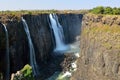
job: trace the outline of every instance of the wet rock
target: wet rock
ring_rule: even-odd
[[[58,18],[60,23],[63,27],[64,32],[65,36],[65,40],[66,44],[72,43],[76,41],[76,37],[80,36],[81,30],[82,19],[83,15],[79,14],[58,14],[59,17]]]
[[[49,26],[49,14],[43,14],[33,15],[25,14],[27,15],[23,15],[23,17],[26,21],[28,25],[30,32],[33,44],[34,45],[37,64],[39,65],[40,69],[48,66],[51,62],[49,61],[51,57],[52,52],[55,46],[54,39],[54,35],[53,35]],[[13,73],[14,73],[22,68],[23,68],[23,66],[30,63],[30,59],[29,56],[30,56],[29,52],[29,48],[27,36],[24,29],[21,19],[17,17],[12,15],[10,16],[4,15],[0,15],[0,22],[5,24],[8,30],[9,40],[10,62],[10,74]],[[66,43],[71,43],[78,39],[75,38],[78,37],[80,33],[81,22],[82,20],[82,15],[80,14],[58,14],[58,16],[60,23],[63,27],[65,35],[65,39]],[[1,27],[1,24],[0,27],[0,69],[3,69],[4,67],[4,59],[5,61],[4,55],[6,50],[5,49],[5,36],[4,32]],[[50,71],[45,71],[45,74],[47,74],[47,77],[51,75],[56,69],[52,71],[48,69]],[[50,67],[56,67],[56,65],[54,63],[52,66],[52,63]],[[3,73],[6,72],[1,70],[2,74]],[[57,68],[62,68],[58,66],[57,64]],[[75,34],[72,33],[74,32]],[[45,75],[44,78],[46,77]],[[63,58],[62,59],[63,61]]]

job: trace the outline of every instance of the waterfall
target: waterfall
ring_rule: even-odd
[[[64,51],[68,50],[68,46],[66,44],[65,46],[64,40],[65,40],[64,36],[63,29],[58,20],[58,19],[57,15],[53,14],[50,14],[49,16],[51,25],[50,26],[53,31],[55,38],[56,48],[55,46],[54,52],[57,52]]]
[[[31,37],[28,26],[25,20],[25,18],[24,20],[22,16],[22,20],[24,28],[25,31],[28,39],[29,44],[30,56],[30,65],[32,66],[33,74],[34,76],[38,76],[39,75],[39,71],[36,60],[34,47],[32,42]]]
[[[9,59],[10,61],[9,56],[9,44],[8,31],[4,23],[3,26],[5,31],[6,39],[6,56],[5,60],[6,62],[6,79],[9,80],[10,74],[10,63]]]

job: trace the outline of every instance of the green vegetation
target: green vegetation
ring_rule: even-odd
[[[69,13],[78,14],[85,14],[89,12],[89,10],[56,10],[52,9],[54,10],[28,10],[14,11],[8,11],[10,10],[4,11],[0,11],[0,21],[5,22],[8,20],[19,20],[17,21],[21,20],[21,16],[23,15],[27,15],[25,14],[29,15],[33,15],[46,14],[54,13],[61,14],[71,14]]]
[[[8,11],[0,11],[0,14],[38,14],[42,13],[40,14],[45,13],[57,13],[59,11],[55,10],[26,10],[16,11],[12,11],[6,10]]]
[[[90,11],[93,13],[98,14],[103,14],[104,12],[104,8],[101,6],[94,8]]]
[[[97,7],[96,7],[90,10],[85,9],[79,10],[53,10],[55,9],[49,10],[27,10],[13,11],[8,11],[10,10],[4,11],[0,11],[0,15],[6,15],[4,14],[9,15],[15,15],[13,16],[18,15],[16,16],[21,15],[28,14],[32,15],[41,14],[57,13],[64,13],[64,14],[68,13],[81,14],[86,14],[90,12],[94,13],[95,14],[109,14],[116,15],[120,15],[120,8],[116,8],[115,6],[114,8],[108,7],[99,6]]]
[[[13,80],[34,80],[34,78],[32,72],[32,67],[31,66],[27,64],[28,65],[25,65],[23,69],[19,71],[19,74],[18,71],[15,75]]]
[[[120,15],[120,8],[115,8],[117,7],[113,8],[109,7],[97,6],[99,7],[96,7],[89,11],[95,14],[105,14],[116,15]]]
[[[60,72],[55,72],[51,77],[46,80],[70,80],[70,77],[63,77],[64,74]]]
[[[24,77],[28,80],[34,80],[32,73],[32,67],[29,65],[25,65],[25,66],[21,71]]]
[[[9,15],[9,14],[12,15],[17,15],[30,14],[34,15],[39,14],[43,14],[56,13],[70,13],[81,14],[79,13],[84,14],[89,12],[89,10],[57,10],[51,9],[53,10],[28,10],[14,11],[8,11],[10,10],[4,11],[0,11],[0,15],[6,14]]]

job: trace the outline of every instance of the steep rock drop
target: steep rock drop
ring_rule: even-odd
[[[87,14],[83,16],[82,32],[80,42],[80,50],[81,48],[80,54],[80,58],[78,60],[78,69],[73,75],[71,79],[72,80],[77,80],[75,79],[82,80],[120,80],[120,45],[120,25],[118,24],[120,19],[120,17],[116,15],[101,15],[91,14]],[[118,22],[117,24],[115,23]]]
[[[24,27],[25,32],[26,32],[29,44],[29,48],[30,52],[29,50],[30,56],[30,65],[32,66],[33,74],[36,78],[39,74],[39,69],[36,61],[36,57],[34,47],[32,42],[31,37],[28,26],[25,20],[25,18],[24,20],[22,16],[22,20]]]
[[[53,33],[53,31],[51,31],[50,24],[49,26],[50,22],[49,14],[30,15],[27,14],[25,15],[23,15],[23,17],[26,21],[28,26],[29,31],[30,32],[28,33],[32,35],[26,35],[26,34],[23,23],[21,20],[14,19],[10,20],[11,19],[6,19],[4,22],[5,23],[9,33],[8,39],[9,37],[9,48],[10,66],[10,74],[13,73],[14,73],[19,70],[22,69],[25,64],[31,64],[30,57],[32,55],[28,54],[31,52],[28,50],[31,50],[30,47],[29,43],[33,42],[32,43],[34,46],[34,51],[35,55],[33,56],[34,58],[34,60],[31,60],[38,64],[39,70],[37,71],[43,71],[39,74],[44,78],[42,78],[43,80],[49,77],[56,71],[58,66],[55,66],[51,64],[52,62],[53,60],[50,59],[52,58],[51,55],[52,53],[55,48],[55,37]],[[64,39],[64,44],[69,44],[72,42],[74,42],[72,38],[74,38],[74,40],[76,40],[76,36],[79,36],[79,34],[71,35],[75,30],[75,27],[79,27],[80,30],[80,28],[82,19],[82,15],[80,14],[65,14],[65,17],[64,14],[57,14],[56,17],[56,19],[54,18],[56,21],[57,25],[59,25],[59,27],[61,23],[61,27],[63,27],[63,34],[65,34]],[[6,36],[0,36],[1,41],[2,43],[0,46],[0,52],[1,52],[0,56],[6,52],[4,51],[6,51],[2,45],[4,45],[4,37]],[[67,24],[71,23],[72,20],[74,20],[74,23],[75,25],[71,25],[70,26]],[[31,38],[31,41],[28,40],[28,36],[32,37]],[[55,70],[52,70],[54,66]],[[79,20],[80,21],[76,21],[75,23],[75,20]],[[36,73],[34,70],[33,71],[33,73]],[[3,61],[3,59],[0,60],[1,61]],[[79,24],[80,25],[77,25],[75,24]],[[1,72],[4,73],[4,71]],[[64,18],[61,17],[63,16]],[[10,17],[5,17],[8,18]],[[57,19],[58,16],[58,21]],[[63,26],[64,25],[65,25],[67,26]],[[50,66],[47,65],[49,65],[50,63]],[[4,21],[0,21],[2,22]],[[35,58],[36,56],[36,60]],[[63,23],[64,22],[66,23]],[[68,28],[70,29],[67,29]],[[60,68],[60,65],[59,66]],[[45,75],[46,74],[48,75]]]
[[[2,70],[5,70],[5,73],[2,75],[6,76],[4,78],[4,80],[8,80],[10,77],[10,64],[9,51],[9,44],[8,31],[5,24],[1,24],[5,33],[5,45],[6,43],[5,48],[5,54],[3,56],[4,58],[3,65],[6,67]]]
[[[69,49],[69,46],[65,44],[65,39],[64,35],[63,28],[58,21],[57,15],[53,14],[51,14],[49,15],[50,21],[50,25],[51,23],[50,27],[53,32],[55,40],[55,45],[56,43],[54,51],[54,52],[58,53],[57,52],[61,52],[65,51]],[[59,55],[61,53],[57,54]]]

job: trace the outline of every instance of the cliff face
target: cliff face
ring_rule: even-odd
[[[24,36],[22,35],[25,35],[24,28],[23,30],[22,23],[17,21],[17,20],[14,21],[8,21],[5,23],[8,30],[9,40],[9,47],[10,51],[9,49],[10,53],[9,51],[10,57],[9,55],[10,59],[10,64],[11,62],[10,66],[12,66],[11,69],[12,72],[14,72],[19,69],[23,67],[23,64],[24,66],[27,60],[27,56],[26,56],[24,56],[26,52],[26,55],[27,55],[28,51],[27,52],[28,48],[27,43],[27,38]],[[4,29],[3,30],[3,25],[1,25],[2,33],[4,36],[0,36],[1,37],[1,41],[0,41],[2,45],[0,45],[0,50],[1,48],[0,52],[1,54],[5,54],[6,52],[6,42],[5,44],[6,38],[5,40],[6,36],[4,35],[5,33],[5,31],[3,31]],[[2,57],[1,60],[5,60],[6,57],[1,55],[0,56]]]
[[[27,36],[26,34],[21,20],[19,16],[19,18],[14,16],[10,17],[12,16],[1,15],[0,18],[0,22],[5,24],[8,30],[9,40],[9,45],[10,53],[9,51],[10,57],[10,73],[17,72],[15,71],[22,69],[25,64],[29,63],[30,59],[29,58],[29,49]],[[23,15],[23,17],[26,21],[28,25],[30,32],[32,40],[35,50],[36,60],[39,66],[40,66],[45,63],[46,65],[46,62],[49,63],[48,59],[52,58],[50,56],[55,46],[54,39],[54,35],[49,26],[49,14],[45,14],[31,15],[25,14],[27,15]],[[65,35],[65,39],[66,43],[70,43],[76,40],[76,36],[79,36],[82,18],[82,15],[80,14],[57,14],[61,25],[63,26],[64,33]],[[1,63],[5,60],[6,56],[4,54],[6,53],[5,38],[5,32],[4,32],[2,24],[0,24],[0,65],[1,69],[4,69],[3,73],[4,71],[5,73],[5,68],[3,64]],[[75,32],[75,34],[71,34],[74,32]]]
[[[85,15],[83,19],[82,31],[80,43],[80,50],[81,50],[80,54],[80,58],[79,58],[77,63],[78,67],[78,69],[73,75],[71,79],[72,80],[119,80],[120,78],[120,30],[119,19],[120,19],[119,16],[112,16],[108,18],[108,16],[95,15]],[[118,23],[115,22],[119,21],[118,22]],[[104,23],[103,21],[104,18]]]
[[[82,26],[92,26],[103,25],[116,26],[120,26],[120,16],[118,15],[101,15],[97,14],[99,15],[91,14],[88,14],[84,15],[83,19],[83,23],[84,25]]]
[[[81,32],[81,28],[80,27],[82,22],[82,18],[83,16],[79,14],[68,14],[70,15],[66,14],[61,14],[59,15],[58,13],[59,18],[58,16],[60,24],[62,24],[65,36],[65,40],[66,44],[69,44],[74,42],[78,39],[75,39],[79,37]]]
[[[26,34],[21,20],[16,20],[14,19],[12,20],[7,17],[6,17],[4,22],[8,30],[9,38],[9,49],[10,53],[9,51],[10,57],[9,55],[10,59],[10,72],[12,73],[23,68],[25,64],[29,64],[30,59],[29,58],[30,54],[29,56],[29,49],[27,36]],[[47,14],[44,14],[40,15],[25,15],[24,14],[23,19],[24,17],[29,27],[30,32],[33,44],[34,44],[35,50],[36,55],[37,63],[41,63],[47,61],[46,58],[47,60],[49,56],[52,51],[53,47],[54,48],[51,38],[52,40],[51,35],[47,18],[48,16]],[[5,36],[5,32],[3,28],[3,26],[2,24],[0,25],[1,29],[0,27],[1,32],[0,37],[1,41],[0,39],[1,46],[0,44],[0,54],[1,52],[0,56],[1,58],[0,62],[4,61],[6,57],[5,56],[6,51]],[[3,66],[1,62],[1,66],[2,68],[0,69],[6,68],[4,67],[6,63],[5,62]],[[1,19],[1,23],[3,22]]]
[[[80,39],[80,48],[81,54],[80,52],[80,57],[78,60],[78,68],[77,72],[74,73],[71,79],[72,80],[119,80],[120,78],[120,27],[120,18],[119,16],[115,16],[95,15],[84,15],[83,20],[83,22],[82,19],[82,15],[80,14],[57,14],[60,23],[63,27],[64,32],[65,36],[65,40],[66,44],[73,43],[79,35],[80,31],[82,33]],[[49,26],[49,14],[30,15],[26,14],[28,15],[23,15],[23,17],[26,21],[29,27],[30,32],[33,44],[35,48],[36,57],[38,65],[41,66],[44,64],[48,67],[47,63],[51,65],[48,70],[50,70],[48,74],[46,70],[42,75],[46,75],[46,72],[48,76],[49,73],[52,73],[53,67],[56,70],[54,65],[49,63],[50,58],[51,58],[50,54],[51,54],[55,46],[54,40],[54,36]],[[16,71],[22,69],[25,64],[29,63],[29,49],[27,37],[23,27],[23,25],[20,19],[14,16],[10,17],[11,16],[2,17],[4,16],[3,14],[0,18],[0,22],[5,24],[8,30],[9,35],[10,61],[10,71],[11,73],[16,72]],[[0,71],[4,73],[5,71],[6,73],[6,66],[5,68],[6,62],[5,64],[6,57],[5,52],[6,54],[5,37],[5,32],[3,28],[2,24],[0,24]],[[82,31],[80,28],[81,24],[81,20],[83,23],[82,26]]]
[[[48,21],[49,17],[48,19],[48,14],[42,14],[40,15],[31,15],[33,16],[29,15],[24,15],[23,17],[26,21],[29,27],[30,32],[33,44],[34,44],[36,56],[38,57],[36,57],[38,62],[39,64],[40,62],[38,61],[43,61],[47,59],[51,52],[54,47],[52,41],[52,37],[51,32]]]

